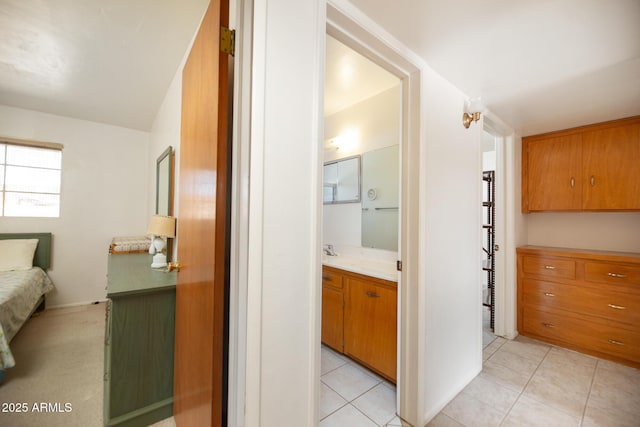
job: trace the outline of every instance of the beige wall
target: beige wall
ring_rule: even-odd
[[[1,218],[0,223],[0,232],[53,232],[52,268],[49,273],[56,287],[48,296],[48,307],[88,303],[105,298],[108,247],[112,237],[145,234],[148,219],[147,210],[149,194],[148,177],[150,170],[148,163],[149,134],[145,132],[0,105],[0,134],[9,137],[57,142],[64,145],[62,158],[61,206],[59,218]]]
[[[610,213],[598,212],[570,213],[564,212],[556,213],[531,213],[526,215],[528,231],[527,244],[534,245],[629,252],[640,252],[640,213],[630,213],[614,212]]]

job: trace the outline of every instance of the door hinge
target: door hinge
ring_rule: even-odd
[[[398,260],[397,261],[397,265],[396,263],[397,271],[402,271],[402,261]]]
[[[230,29],[226,27],[221,27],[220,36],[220,50],[225,53],[230,54],[228,55],[234,56],[235,52],[235,30]]]

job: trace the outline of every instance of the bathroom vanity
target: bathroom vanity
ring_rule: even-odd
[[[324,263],[322,278],[322,342],[335,350],[348,356],[392,382],[396,383],[397,331],[397,284],[395,270],[392,263],[370,261],[336,257]],[[361,274],[366,271],[370,274]]]

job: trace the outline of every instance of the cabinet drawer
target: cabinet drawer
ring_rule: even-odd
[[[534,335],[560,341],[583,348],[600,352],[640,363],[640,333],[621,328],[613,322],[594,322],[586,316],[573,315],[566,316],[555,313],[538,311],[525,306],[524,311],[524,331]]]
[[[343,276],[336,272],[323,268],[322,275],[322,282],[323,286],[330,286],[342,289],[343,287]]]
[[[627,324],[626,328],[635,330],[640,333],[640,293],[625,293],[605,287],[601,289],[582,286],[567,285],[529,279],[523,279],[523,304],[545,311],[552,310],[562,310],[600,317]]]
[[[585,280],[592,282],[619,284],[629,284],[640,285],[640,267],[618,264],[595,262],[587,262],[585,265]]]
[[[571,260],[552,258],[525,256],[523,259],[523,267],[524,273],[538,275],[550,278],[554,278],[575,279],[576,265],[575,260]]]

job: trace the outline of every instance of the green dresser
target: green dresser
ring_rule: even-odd
[[[104,426],[145,426],[172,416],[175,307],[175,292],[176,274],[150,268],[152,255],[136,253],[109,255],[107,295],[108,299],[106,329],[105,333]]]

